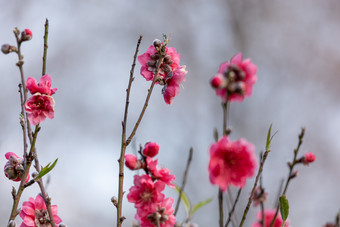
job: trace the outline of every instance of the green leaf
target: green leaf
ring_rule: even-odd
[[[289,212],[289,204],[287,199],[285,195],[282,195],[279,200],[280,200],[280,210],[281,216],[283,220],[283,222],[284,224],[288,216]]]
[[[187,213],[187,215],[189,215],[192,208],[191,207],[191,203],[188,197],[185,192],[182,191],[181,195],[181,199],[183,202],[185,209]],[[180,192],[180,187],[176,185],[175,184],[176,188],[176,190],[179,194]]]
[[[266,150],[269,150],[270,149],[271,135],[272,124],[271,124],[268,130],[267,137],[266,146]]]
[[[192,211],[190,212],[192,216],[198,209],[199,209],[209,203],[214,199],[210,198],[208,199],[207,199],[198,203],[194,205]]]
[[[38,175],[35,179],[35,181],[39,180],[42,177],[48,173],[56,166],[58,159],[56,159],[51,166],[51,161],[48,165],[41,169],[41,170]]]

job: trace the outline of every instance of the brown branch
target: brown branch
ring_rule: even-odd
[[[178,211],[181,199],[182,193],[184,190],[184,189],[186,182],[189,168],[192,160],[193,152],[193,148],[191,147],[189,152],[189,156],[187,162],[186,167],[183,178],[182,183],[182,185],[180,189],[178,198],[174,213],[174,215],[175,217]]]
[[[225,226],[226,227],[228,226],[231,220],[231,218],[233,214],[237,203],[241,193],[242,189],[243,188],[239,188],[236,199],[235,200],[233,206],[228,215],[228,218],[226,223]]]
[[[137,56],[139,48],[142,38],[141,34],[140,36],[137,43],[136,50],[134,55],[133,62],[130,72],[130,76],[129,80],[128,87],[126,90],[127,93],[126,98],[124,117],[122,124],[122,133],[121,150],[120,157],[118,161],[119,163],[119,184],[118,189],[119,193],[118,200],[116,204],[117,212],[117,226],[121,226],[122,221],[124,220],[122,217],[122,204],[123,190],[124,168],[124,157],[127,145],[126,140],[126,131],[127,119],[129,103],[129,100],[131,88],[132,83],[134,79],[133,74],[134,74],[134,70],[136,63]]]

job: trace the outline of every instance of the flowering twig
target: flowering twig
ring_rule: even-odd
[[[305,128],[302,128],[300,133],[298,137],[299,139],[297,147],[294,150],[294,156],[293,161],[292,163],[288,163],[289,169],[289,173],[287,178],[286,181],[284,189],[282,193],[282,195],[285,195],[287,191],[290,181],[296,176],[293,172],[293,170],[295,166],[298,162],[297,161],[297,155],[301,145],[302,145],[303,139],[305,132]],[[272,227],[274,223],[279,210],[279,203],[276,208],[276,211],[274,216],[270,224],[270,227]]]
[[[270,151],[270,144],[273,137],[276,133],[275,132],[273,136],[271,136],[271,131],[272,125],[270,125],[268,132],[266,144],[266,150],[261,161],[261,162],[255,181],[252,190],[248,199],[248,202],[244,211],[239,227],[242,227],[245,220],[250,207],[255,190],[260,177],[262,173],[264,164]]]
[[[29,173],[29,170],[33,160],[33,151],[35,147],[35,143],[36,141],[37,135],[40,129],[39,125],[37,125],[35,129],[35,131],[33,135],[33,138],[31,146],[30,151],[27,157],[25,157],[26,163],[25,170],[21,178],[21,181],[17,192],[14,196],[12,191],[12,194],[14,199],[9,221],[14,220],[15,218],[18,214],[17,210],[19,201],[21,197],[22,193],[25,188],[25,182]]]
[[[187,177],[189,168],[192,160],[193,150],[193,148],[191,147],[189,152],[189,156],[187,162],[186,168],[184,174],[182,182],[182,185],[180,189],[178,198],[174,213],[174,215],[175,217],[179,208],[179,206],[181,199],[182,193],[184,190],[184,189],[186,182]]]

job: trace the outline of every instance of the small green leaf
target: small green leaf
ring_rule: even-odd
[[[269,150],[270,149],[271,135],[272,124],[271,124],[268,130],[267,138],[266,145],[266,150]]]
[[[281,216],[283,220],[283,222],[284,224],[288,216],[289,212],[289,204],[287,199],[285,195],[282,195],[279,200],[280,200],[280,210]]]
[[[56,166],[58,159],[56,159],[51,166],[51,163],[50,163],[46,166],[43,168],[41,170],[38,175],[35,179],[35,181],[39,180],[42,177],[48,173]]]
[[[207,199],[198,203],[194,205],[192,211],[190,212],[192,216],[198,209],[199,209],[209,203],[214,199],[210,198],[208,199]]]
[[[181,199],[183,202],[185,209],[187,213],[188,216],[191,210],[192,209],[190,200],[189,199],[185,192],[182,191],[181,195]],[[176,184],[175,187],[176,185],[176,190],[179,194],[180,192],[180,186],[179,188]]]

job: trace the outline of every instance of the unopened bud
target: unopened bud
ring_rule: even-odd
[[[153,42],[154,47],[157,49],[159,49],[162,45],[161,41],[159,39],[155,39]]]
[[[118,205],[118,200],[116,196],[114,196],[111,198],[111,202],[116,206]]]
[[[155,67],[156,65],[156,60],[151,60],[146,63],[147,65],[147,66],[151,67]]]
[[[166,73],[168,73],[172,71],[171,67],[169,66],[171,65],[165,64],[162,66],[162,70]]]
[[[35,178],[39,175],[38,174],[37,172],[33,172],[32,175],[33,178]]]
[[[32,39],[32,31],[29,29],[25,29],[21,34],[21,40],[23,41],[27,41]]]
[[[16,51],[16,47],[14,46],[12,46],[8,44],[3,44],[1,48],[1,51],[5,54],[6,54]]]
[[[143,148],[143,153],[145,156],[152,157],[156,156],[158,154],[160,146],[155,142],[149,142],[147,143],[146,144],[144,150]]]
[[[68,227],[63,223],[62,223],[58,225],[60,226],[58,227]]]
[[[225,86],[226,82],[226,80],[222,74],[217,74],[211,79],[210,83],[213,88],[223,88],[221,87]]]

